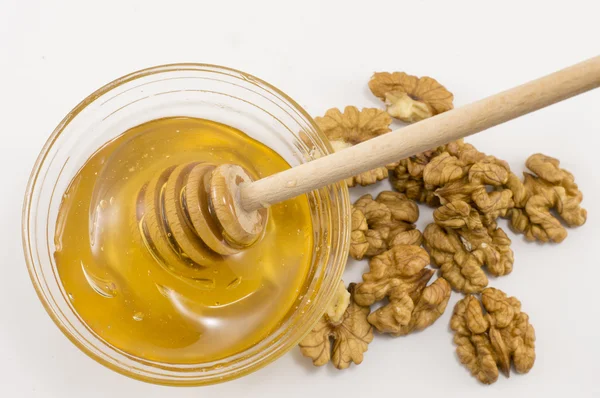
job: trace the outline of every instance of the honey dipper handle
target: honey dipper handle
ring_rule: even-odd
[[[369,170],[379,167],[476,133],[590,90],[600,86],[600,55],[593,58],[546,76],[475,102],[435,116],[364,142],[354,146],[245,185],[241,187],[240,196],[242,207],[247,210],[253,210],[286,200]]]

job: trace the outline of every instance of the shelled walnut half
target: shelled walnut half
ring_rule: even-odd
[[[383,100],[387,107],[387,111],[391,116],[408,123],[413,123],[449,110],[453,108],[453,95],[443,86],[434,79],[430,77],[423,77],[419,78],[402,72],[396,72],[392,73],[384,72],[374,74],[369,82],[369,87],[373,94]]]
[[[435,210],[433,215],[435,223],[428,225],[423,234],[426,247],[432,256],[433,263],[439,267],[442,275],[455,290],[467,293],[479,292],[487,286],[488,280],[482,267],[486,267],[489,272],[496,276],[506,275],[512,271],[514,259],[513,253],[510,247],[511,241],[502,229],[494,226],[484,226],[480,214],[467,203],[462,201],[453,201]]]
[[[469,295],[456,304],[451,321],[451,329],[455,332],[454,341],[459,359],[480,382],[487,384],[495,383],[500,369],[508,377],[510,373],[511,362],[518,373],[528,373],[534,365],[535,359],[535,330],[529,323],[529,318],[527,314],[521,311],[521,303],[514,297],[508,297],[502,291],[492,288],[486,288],[481,295],[481,303],[474,295]]]
[[[370,194],[363,195],[354,203],[352,215],[352,226],[350,255],[354,258],[359,260],[366,256],[372,256],[382,253],[397,244],[413,244],[420,245],[422,240],[421,232],[417,230],[414,224],[418,219],[419,215],[418,205],[413,201],[409,200],[405,195],[396,192],[382,191],[375,200]]]
[[[496,222],[497,218],[506,214],[514,205],[512,198],[512,191],[504,187],[510,175],[510,168],[506,162],[480,152],[471,145],[461,141],[457,141],[446,146],[446,151],[431,161],[431,165],[438,165],[434,168],[430,166],[424,170],[424,183],[436,189],[434,193],[443,204],[458,200],[466,202],[476,209],[482,216],[482,220],[486,225],[493,226]]]
[[[363,275],[363,282],[357,285],[354,294],[355,301],[360,305],[369,306],[387,297],[389,303],[373,312],[368,317],[368,321],[380,332],[400,336],[424,329],[434,323],[445,311],[451,292],[450,286],[443,278],[439,278],[431,285],[427,285],[433,274],[433,270],[425,268],[429,263],[429,257],[426,251],[418,246],[412,245],[395,245],[389,250],[372,258],[369,263],[370,271]]]
[[[587,221],[587,211],[579,206],[583,199],[583,195],[575,182],[574,177],[571,173],[559,167],[560,163],[557,159],[541,154],[534,154],[528,158],[526,165],[535,175],[525,172],[523,182],[515,175],[511,173],[506,184],[513,194],[515,205],[506,215],[513,230],[524,234],[528,240],[537,240],[543,242],[561,242],[567,237],[567,231],[560,220],[570,227],[582,226]]]
[[[398,191],[406,195],[409,199],[424,203],[430,206],[437,206],[440,204],[439,199],[434,193],[435,187],[426,186],[423,178],[424,170],[431,160],[444,151],[444,146],[439,148],[418,154],[414,156],[401,160],[391,167],[389,167],[390,171],[390,181],[393,187]]]
[[[363,354],[368,350],[368,345],[373,339],[372,327],[367,320],[370,311],[369,307],[357,304],[354,297],[355,284],[350,284],[347,290],[342,280],[334,297],[322,318],[308,335],[299,344],[302,354],[312,359],[315,366],[322,366],[331,361],[336,368],[341,369],[348,368],[352,362],[358,365],[363,361]],[[330,339],[335,340],[332,348]]]
[[[321,130],[327,137],[330,141],[333,148],[336,152],[340,151],[367,140],[391,131],[390,126],[392,119],[386,112],[375,108],[364,108],[361,110],[353,106],[347,106],[342,112],[336,108],[329,109],[323,117],[316,117],[315,121]],[[388,171],[386,167],[378,167],[345,180],[350,187],[357,185],[367,186],[388,177]]]

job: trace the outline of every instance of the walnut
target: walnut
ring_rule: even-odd
[[[520,181],[518,177],[511,172],[505,186],[513,192],[515,207],[507,212],[506,217],[510,219],[512,229],[525,235],[528,240],[537,240],[543,242],[561,242],[567,237],[567,232],[560,220],[552,213],[553,209],[566,225],[570,227],[581,226],[587,221],[587,211],[580,206],[583,196],[576,183],[572,174],[559,167],[560,163],[557,159],[541,154],[535,154],[528,158],[526,165],[535,175],[528,173],[524,173],[524,181]]]
[[[443,152],[431,160],[426,166],[423,171],[423,178],[426,185],[433,187],[442,186],[450,182],[461,179],[468,171],[467,165],[456,157],[451,155],[447,152]]]
[[[433,191],[425,188],[423,178],[416,178],[411,176],[406,172],[407,168],[404,160],[400,165],[396,167],[394,174],[390,176],[390,183],[397,191],[406,195],[409,199],[428,204],[430,206],[434,207],[439,205],[439,200],[435,195]]]
[[[478,292],[487,286],[488,279],[485,273],[481,268],[481,264],[475,256],[466,250],[458,234],[453,230],[449,229],[445,229],[434,223],[426,227],[423,234],[425,246],[429,251],[432,258],[432,263],[440,268],[441,274],[450,284],[455,290],[467,293]]]
[[[315,327],[302,341],[299,346],[302,354],[312,359],[315,366],[323,366],[331,360],[334,366],[339,369],[347,369],[352,361],[358,365],[363,361],[363,354],[368,350],[368,345],[373,339],[373,332],[372,327],[367,320],[370,310],[368,306],[362,306],[356,303],[354,296],[355,284],[350,284],[347,291],[342,281],[334,298],[328,310]],[[332,350],[330,339],[335,340]],[[345,306],[345,311],[341,309]]]
[[[515,297],[508,297],[502,291],[492,288],[486,288],[481,295],[482,308],[480,301],[474,295],[469,295],[456,304],[451,321],[451,329],[455,332],[454,341],[457,347],[457,353],[460,360],[478,380],[486,384],[490,384],[496,382],[500,369],[508,378],[512,361],[518,373],[527,373],[533,367],[535,360],[535,333],[533,328],[529,323],[528,315],[521,311],[521,304]]]
[[[324,116],[315,118],[316,123],[326,136],[333,141],[342,141],[351,145],[360,143],[390,131],[391,118],[384,112],[375,108],[364,108],[360,111],[355,106],[347,106],[342,114],[337,108],[329,109]]]
[[[363,195],[355,202],[352,213],[352,227],[350,255],[354,258],[359,260],[366,256],[371,256],[379,254],[396,244],[414,244],[421,245],[422,235],[416,228],[414,224],[419,216],[419,210],[416,203],[408,199],[402,194],[389,191],[382,191],[375,200],[370,194]]]
[[[365,186],[370,185],[388,178],[388,171],[386,167],[380,167],[375,169],[366,171],[359,174],[350,179],[349,177],[346,181],[349,187],[353,187],[357,185]]]
[[[489,337],[485,332],[489,329],[489,324],[477,299],[470,295],[458,302],[455,307],[453,315],[451,319],[451,329],[455,331],[454,342],[457,347],[456,351],[460,362],[468,368],[473,376],[483,383],[488,384],[494,383],[498,377],[498,368]]]
[[[451,293],[450,285],[442,278],[437,279],[432,285],[426,286],[433,274],[433,270],[425,268],[429,263],[429,257],[426,251],[416,245],[395,245],[389,250],[372,258],[369,263],[371,270],[363,275],[363,283],[357,284],[355,292],[355,299],[358,304],[368,306],[387,297],[390,302],[369,315],[368,320],[379,332],[400,336],[424,329],[432,324],[443,314]]]
[[[375,108],[364,108],[359,111],[355,106],[347,106],[343,113],[336,108],[329,109],[323,117],[316,117],[315,121],[324,134],[328,137],[334,150],[339,151],[390,131],[391,117],[385,112]],[[386,167],[380,167],[373,170],[367,171],[346,180],[347,184],[352,187],[358,184],[364,186],[372,184],[388,177],[388,171]]]
[[[487,284],[487,277],[481,268],[485,266],[490,273],[496,276],[506,275],[512,271],[514,259],[513,253],[510,247],[511,241],[501,228],[485,226],[479,213],[467,203],[462,201],[453,201],[435,210],[433,215],[435,223],[428,226],[424,232],[425,245],[430,252],[433,259],[433,263],[441,268],[441,273],[456,290],[468,293],[480,292]]]
[[[464,202],[457,201],[443,206],[435,210],[433,216],[435,222],[439,225],[446,228],[451,228],[457,232],[465,249],[475,256],[490,273],[496,276],[506,275],[512,271],[514,259],[513,253],[510,247],[511,242],[507,235],[501,228],[495,227],[485,226],[481,219],[479,213]]]
[[[446,203],[455,199],[459,199],[473,203],[472,196],[478,200],[483,207],[491,208],[490,202],[494,203],[495,194],[491,192],[491,198],[487,197],[487,190],[482,180],[477,180],[481,173],[473,173],[469,179],[469,171],[476,162],[498,163],[508,167],[508,165],[492,157],[478,151],[471,145],[460,140],[451,143],[400,161],[391,170],[390,180],[395,189],[402,193],[406,194],[408,198],[436,207],[442,202]]]
[[[369,243],[365,234],[368,230],[368,226],[366,218],[363,212],[355,208],[352,208],[351,219],[351,226],[352,230],[351,232],[350,255],[356,259],[362,259],[369,248]]]
[[[468,177],[470,183],[477,187],[471,195],[471,199],[478,210],[485,216],[486,224],[492,225],[498,217],[506,215],[509,209],[513,207],[514,203],[512,199],[512,191],[508,189],[501,189],[500,187],[507,182],[510,171],[509,166],[492,157],[488,157],[471,166]],[[488,192],[490,186],[493,190]]]
[[[439,197],[442,204],[458,201],[464,201],[476,208],[483,215],[483,220],[486,225],[495,225],[496,219],[507,214],[510,209],[514,207],[513,194],[511,190],[503,187],[509,181],[510,169],[506,163],[491,156],[480,157],[471,153],[464,159],[480,159],[466,168],[468,172],[461,178],[455,178],[435,191],[435,195]],[[452,164],[459,162],[468,162],[468,160],[461,161],[457,156],[451,161],[449,160],[445,163]],[[426,170],[425,178],[429,177]],[[455,171],[455,176],[460,175]],[[448,170],[446,174],[452,171]]]
[[[433,150],[427,151],[405,159],[401,160],[391,168],[392,172],[390,176],[390,181],[393,187],[400,192],[405,194],[409,199],[428,204],[431,206],[437,206],[440,204],[439,199],[435,196],[433,187],[426,187],[423,178],[424,171],[429,162],[438,155],[443,152],[444,147],[440,147]]]
[[[461,139],[450,143],[445,147],[446,151],[468,165],[471,165],[475,163],[484,159],[487,155],[479,151],[471,144],[465,143],[463,139]]]
[[[575,183],[573,175],[566,170],[560,168],[560,161],[555,158],[538,153],[530,156],[527,160],[526,163],[527,168],[537,175],[541,179],[553,185],[559,185],[563,187],[569,195],[576,196],[580,194],[578,187]]]
[[[413,123],[449,110],[453,108],[453,95],[443,86],[434,79],[429,77],[417,78],[419,77],[409,75],[403,72],[397,72],[391,73],[383,72],[374,74],[369,82],[369,87],[374,95],[385,101],[387,108],[387,112],[392,116],[408,123]]]

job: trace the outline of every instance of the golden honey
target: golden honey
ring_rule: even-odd
[[[273,206],[269,209],[264,233],[257,243],[235,254],[222,256],[212,251],[194,234],[193,214],[188,211],[186,190],[203,188],[193,177],[198,168],[226,163],[239,164],[254,178],[261,178],[289,168],[285,160],[271,149],[232,127],[201,119],[178,117],[155,120],[130,129],[98,150],[77,173],[64,195],[58,214],[55,239],[55,260],[61,282],[74,310],[93,332],[112,346],[142,359],[179,364],[212,361],[238,353],[262,340],[284,320],[297,304],[310,266],[313,247],[313,234],[308,200],[304,195]]]

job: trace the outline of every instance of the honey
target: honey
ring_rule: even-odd
[[[189,196],[189,191],[204,189],[195,177],[201,168],[225,163],[240,164],[255,180],[289,168],[289,164],[273,150],[234,128],[208,120],[180,117],[154,120],[129,130],[105,145],[89,158],[73,179],[63,197],[57,220],[54,255],[60,281],[75,311],[92,332],[112,346],[138,358],[174,364],[190,364],[216,360],[239,353],[264,339],[291,313],[299,302],[312,258],[313,234],[309,204],[305,195],[272,206],[268,209],[265,232],[256,243],[236,253],[224,255],[212,251],[194,233],[196,214],[187,209],[197,196]]]

